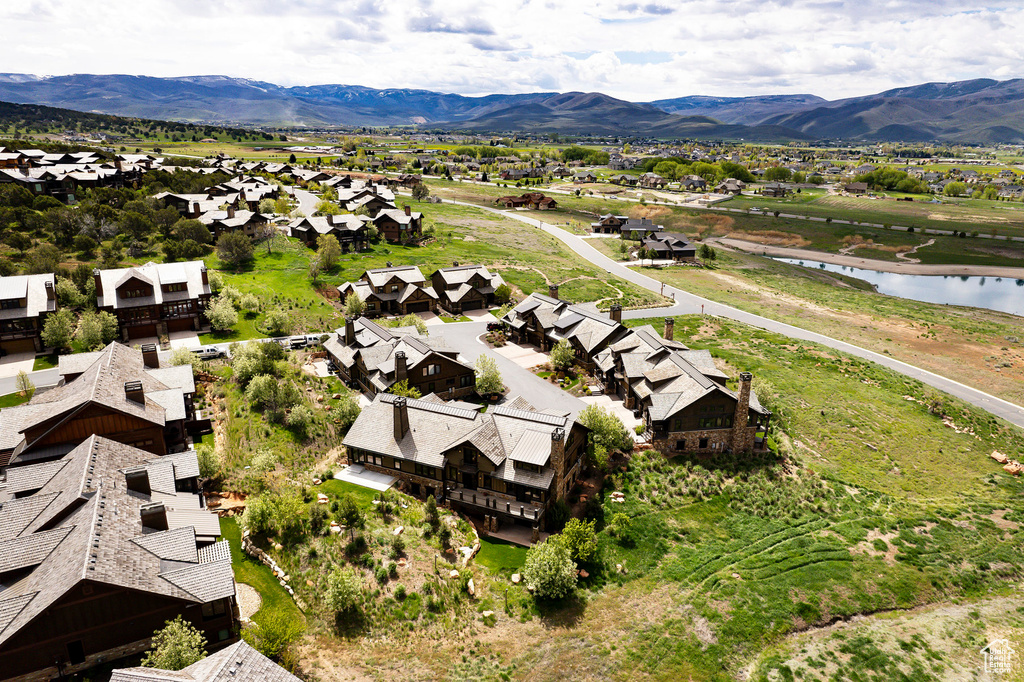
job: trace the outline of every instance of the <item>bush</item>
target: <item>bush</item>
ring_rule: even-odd
[[[200,476],[206,478],[212,478],[217,476],[220,470],[220,461],[211,445],[201,444],[196,447],[196,454],[199,466]]]
[[[585,563],[594,558],[597,548],[597,540],[595,530],[595,524],[594,520],[586,521],[578,519],[569,519],[559,536],[563,545],[568,549],[571,557],[578,563]]]
[[[333,417],[338,421],[340,428],[343,433],[347,431],[358,417],[361,412],[358,402],[351,394],[344,394],[340,400],[332,409]]]
[[[590,430],[590,440],[595,452],[600,448],[607,452],[614,450],[631,451],[634,441],[618,417],[607,410],[597,405],[589,405],[579,413],[579,422]]]
[[[329,515],[325,506],[315,502],[309,509],[309,521],[310,531],[312,535],[317,536],[323,535],[330,531],[328,521]]]
[[[275,511],[273,503],[263,495],[249,497],[246,502],[246,507],[241,518],[241,523],[244,528],[255,534],[265,534],[272,529]]]
[[[558,540],[558,536],[553,536],[541,543],[533,546],[527,552],[523,572],[525,583],[538,599],[561,599],[575,592],[577,577],[576,567],[569,550]]]
[[[144,656],[141,664],[145,667],[176,671],[185,668],[206,657],[206,640],[202,633],[178,615],[175,619],[167,621],[164,628],[155,632],[152,639],[151,649]]]
[[[280,336],[290,333],[290,328],[288,315],[283,310],[272,310],[267,313],[264,319],[264,328],[269,336]]]
[[[610,527],[610,533],[623,545],[630,546],[635,543],[635,533],[631,519],[627,514],[619,512],[613,516]]]
[[[234,326],[238,320],[238,315],[234,305],[228,297],[222,294],[213,299],[206,312],[206,316],[214,330],[223,331],[227,330]]]
[[[299,405],[292,408],[291,412],[286,417],[286,424],[290,428],[303,440],[307,438],[309,429],[313,422],[314,416],[312,409],[304,405]]]
[[[361,593],[359,579],[352,570],[338,566],[330,573],[327,580],[327,588],[324,595],[326,605],[337,614],[353,613],[359,610]]]
[[[575,361],[575,354],[568,340],[562,338],[552,349],[550,354],[552,366],[557,370],[564,371],[572,367]]]
[[[245,641],[263,655],[275,661],[280,661],[288,646],[302,634],[302,627],[300,623],[290,618],[286,613],[279,609],[267,609],[261,614],[261,618],[257,626],[244,629],[241,635]]]
[[[361,526],[363,520],[362,513],[351,495],[346,493],[341,498],[338,502],[338,508],[337,517],[342,524],[348,527],[352,528]]]

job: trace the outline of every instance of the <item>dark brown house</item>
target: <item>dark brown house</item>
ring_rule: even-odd
[[[404,210],[394,209],[386,209],[379,211],[373,219],[373,223],[377,228],[380,234],[388,241],[394,243],[403,243],[418,240],[422,235],[422,212],[413,212],[409,206],[405,206]]]
[[[41,335],[46,316],[56,310],[55,289],[55,278],[53,274],[40,274],[5,277],[0,277],[0,356],[14,353],[31,352],[41,352],[43,348]]]
[[[289,225],[291,236],[296,237],[311,248],[317,248],[317,243],[320,236],[329,234],[334,236],[338,241],[343,253],[362,250],[368,247],[367,225],[370,221],[368,217],[349,214],[306,217],[294,221]]]
[[[432,287],[438,297],[439,305],[446,310],[454,314],[460,314],[466,311],[488,308],[494,304],[494,294],[496,289],[505,284],[500,274],[490,272],[484,265],[468,265],[464,266],[454,263],[453,267],[437,269],[431,277]]]
[[[545,524],[545,513],[555,501],[565,499],[581,471],[588,430],[569,416],[537,411],[522,397],[483,413],[468,406],[451,406],[434,397],[416,400],[381,393],[361,413],[343,441],[351,461],[367,468],[399,478],[413,494],[440,495],[455,507],[476,517],[483,530],[496,531],[500,524],[519,524],[534,528],[534,541]]]
[[[211,292],[206,267],[202,260],[190,262],[157,264],[150,262],[138,267],[94,271],[98,307],[117,316],[123,340],[162,336],[174,331],[200,330],[204,322],[205,311],[211,297]]]
[[[366,303],[365,315],[370,318],[390,314],[403,315],[422,312],[436,312],[438,296],[417,266],[405,266],[391,267],[390,262],[386,268],[365,271],[359,281],[346,283],[337,288],[343,300],[353,293]]]
[[[228,542],[217,542],[220,532],[217,516],[205,509],[197,485],[199,466],[194,451],[162,457],[97,436],[91,436],[60,459],[10,470],[0,496],[0,673],[7,682],[65,678],[103,663],[147,650],[152,633],[179,615],[204,634],[210,648],[219,648],[237,640],[238,615]]]

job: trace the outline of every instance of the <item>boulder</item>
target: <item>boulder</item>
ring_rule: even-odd
[[[482,612],[482,617],[485,619],[493,617],[495,615],[494,611],[488,610],[486,610]]]
[[[449,574],[449,577],[454,579],[459,577],[459,574],[458,570],[452,569]]]
[[[1000,464],[1007,464],[1009,460],[1007,456],[999,451],[993,451],[990,455],[990,457]]]
[[[317,496],[317,500],[318,504],[324,504],[322,505],[328,504],[329,500],[327,495],[320,492]]]
[[[404,526],[397,526],[393,531],[393,536],[397,536],[401,535],[404,531]]]
[[[517,584],[521,582],[521,575],[517,573],[513,574],[512,573],[511,579],[512,583]]]
[[[475,584],[472,578],[467,582],[467,591],[471,596],[475,596]]]

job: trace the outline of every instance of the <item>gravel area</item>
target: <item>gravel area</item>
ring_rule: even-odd
[[[261,598],[257,590],[249,585],[244,583],[236,583],[236,597],[239,608],[241,618],[249,619],[260,609],[261,603]]]

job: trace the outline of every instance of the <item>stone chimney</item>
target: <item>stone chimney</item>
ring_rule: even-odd
[[[98,296],[103,296],[103,291],[102,282],[100,273],[102,272],[98,269],[94,269],[93,274],[95,287],[95,291]]]
[[[565,455],[565,430],[559,427],[552,430],[551,437],[550,465],[554,472],[555,490],[555,500],[564,499],[566,494],[565,485],[566,468]]]
[[[405,205],[404,206],[404,212],[406,216],[411,216],[411,207],[407,204]]]
[[[750,452],[753,448],[754,429],[748,428],[748,421],[752,376],[751,372],[741,372],[739,376],[739,385],[737,402],[733,421],[732,436],[732,449],[734,453]]]
[[[44,287],[46,295],[46,299],[49,301],[55,300],[55,292],[54,285],[53,281],[49,281],[44,282]]]
[[[143,527],[154,530],[168,530],[168,524],[166,510],[162,501],[141,505],[140,514]]]
[[[197,202],[191,202],[191,209],[188,215],[189,218],[194,219],[198,218],[200,215],[200,204]]]
[[[670,317],[666,317],[664,321],[664,327],[663,338],[666,340],[673,340],[674,334],[674,318]]]
[[[399,382],[407,379],[407,359],[405,351],[397,351],[395,354],[395,381]]]
[[[409,420],[407,402],[406,397],[399,397],[394,400],[393,407],[394,437],[396,442],[400,442],[409,430]]]
[[[117,171],[122,171],[123,169],[122,161],[120,157],[119,156],[115,156],[114,162],[114,166]]]
[[[354,346],[356,341],[356,334],[354,324],[354,317],[346,317],[344,336],[344,343],[348,346]]]
[[[151,343],[141,345],[141,349],[144,365],[147,368],[159,368],[160,365],[156,345]]]
[[[559,288],[557,284],[549,284],[548,293],[549,297],[554,299],[558,299],[558,290]]]
[[[459,262],[457,261],[453,261],[452,266],[453,267],[460,267]]]
[[[148,471],[145,467],[140,466],[131,468],[125,471],[127,489],[145,495],[151,495],[151,489]]]
[[[145,403],[144,391],[141,381],[137,380],[132,380],[124,383],[125,398],[141,405]]]
[[[236,210],[234,206],[229,204],[227,207],[227,217],[230,219],[235,217],[235,212]]]
[[[386,264],[386,268],[392,268],[393,266],[392,262],[391,261],[387,261]]]
[[[614,322],[621,323],[622,313],[622,309],[621,305],[617,304],[613,304],[610,308],[609,316]]]

